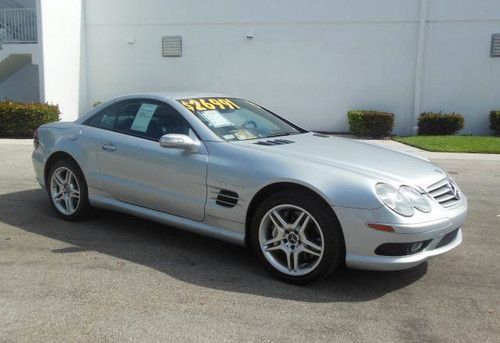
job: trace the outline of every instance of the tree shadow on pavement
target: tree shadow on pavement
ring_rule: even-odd
[[[70,247],[52,250],[56,254],[60,254],[63,260],[65,254],[76,254],[82,251],[93,251],[122,259],[149,267],[182,281],[208,288],[307,302],[353,302],[368,301],[405,287],[420,279],[427,272],[427,262],[407,271],[395,272],[377,272],[346,270],[340,271],[329,278],[306,286],[296,286],[283,283],[272,278],[247,249],[138,218],[110,211],[94,210],[87,221],[72,223],[59,219],[49,204],[46,193],[40,189],[24,191],[0,195],[0,221],[25,231],[67,243]]]

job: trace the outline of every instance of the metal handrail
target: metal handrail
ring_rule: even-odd
[[[33,8],[24,8],[22,9],[6,9],[0,10],[0,44],[30,44],[37,43],[37,25],[36,10]]]

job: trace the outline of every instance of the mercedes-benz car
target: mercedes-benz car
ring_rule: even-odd
[[[83,219],[92,207],[115,210],[238,244],[251,247],[265,267],[276,276],[287,282],[304,283],[327,276],[340,267],[376,270],[398,270],[410,268],[458,246],[462,240],[461,228],[466,218],[467,200],[453,179],[442,169],[423,158],[357,141],[308,131],[263,107],[242,98],[213,94],[180,93],[120,96],[91,110],[72,122],[59,122],[42,125],[35,133],[32,159],[38,181],[47,191],[51,203],[61,218],[71,221]]]

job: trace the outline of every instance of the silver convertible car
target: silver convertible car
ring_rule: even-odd
[[[328,275],[341,266],[373,270],[399,270],[413,267],[434,256],[447,252],[460,244],[462,239],[461,227],[466,217],[467,201],[455,182],[446,172],[425,159],[365,143],[307,131],[251,101],[222,95],[186,93],[160,94],[125,95],[100,105],[72,122],[60,122],[43,125],[35,132],[35,148],[32,158],[38,181],[47,190],[51,204],[62,218],[71,221],[85,218],[92,206],[115,210],[238,244],[249,246],[272,273],[286,282],[305,283]]]

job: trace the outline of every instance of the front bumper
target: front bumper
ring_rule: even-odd
[[[466,219],[467,207],[467,201],[464,196],[461,202],[454,207],[446,209],[437,205],[431,213],[408,218],[398,216],[383,206],[372,210],[356,209],[341,207],[333,207],[343,229],[346,246],[346,265],[351,268],[360,269],[391,271],[411,268],[433,257],[448,252],[462,243],[462,232],[461,228]],[[404,256],[384,256],[376,254],[375,250],[383,244],[392,243],[408,243],[430,241],[422,251]],[[384,224],[393,227],[395,232],[384,232],[375,230],[368,227],[368,223]]]

